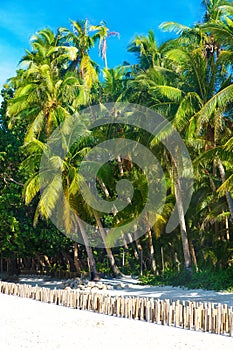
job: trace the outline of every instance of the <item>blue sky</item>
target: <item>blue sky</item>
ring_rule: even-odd
[[[91,24],[98,24],[102,20],[106,21],[109,30],[120,32],[120,39],[114,38],[109,38],[108,43],[108,49],[107,53],[109,66],[112,67],[120,64],[125,60],[133,62],[133,58],[132,54],[127,53],[127,44],[138,34],[146,34],[149,29],[153,29],[159,42],[169,37],[169,34],[162,33],[158,28],[159,24],[165,21],[176,21],[187,25],[191,25],[195,22],[201,20],[203,12],[201,5],[201,0],[147,0],[143,1],[137,0],[118,0],[114,1],[98,0],[68,0],[64,1],[58,0],[41,0],[37,1],[19,0],[0,0],[0,89],[7,78],[14,75],[18,62],[23,55],[25,48],[30,48],[30,37],[37,31],[46,27],[55,31],[59,27],[66,27],[70,28],[70,24],[69,20],[88,19]]]

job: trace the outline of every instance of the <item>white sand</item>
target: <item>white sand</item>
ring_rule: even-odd
[[[171,327],[155,325],[140,321],[129,320],[108,316],[96,314],[85,311],[81,311],[21,298],[0,294],[0,350],[16,350],[20,349],[41,350],[65,350],[69,349],[92,350],[90,349],[103,350],[107,349],[116,350],[148,350],[153,349],[160,350],[205,350],[209,348],[212,350],[233,350],[233,338],[198,332],[184,330]]]
[[[122,284],[124,287],[121,289],[116,290],[116,289],[104,291],[104,293],[111,295],[125,295],[130,296],[151,297],[159,299],[182,300],[186,300],[204,302],[220,303],[230,305],[228,306],[233,306],[233,293],[216,292],[212,290],[192,289],[182,288],[178,287],[164,286],[160,286],[140,285],[138,280],[130,277],[121,277],[123,278],[109,279],[101,279],[100,281],[104,283],[110,283],[113,285],[117,285]],[[61,289],[62,281],[43,276],[22,276],[18,279],[20,283],[25,283],[33,285],[37,285],[42,287],[53,288]]]

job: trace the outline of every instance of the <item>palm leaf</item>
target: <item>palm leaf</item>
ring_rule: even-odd
[[[228,104],[233,102],[233,83],[217,93],[210,99],[206,102],[206,103],[197,114],[198,118],[198,129],[201,130],[202,126],[209,121],[212,115],[215,111],[217,108],[222,111],[225,111]]]
[[[43,111],[40,111],[38,115],[35,117],[34,121],[30,124],[25,137],[25,143],[29,143],[35,139],[38,135],[38,133],[42,130],[44,126],[45,116]]]
[[[221,196],[225,195],[226,191],[231,192],[233,193],[233,174],[229,176],[223,184],[219,187],[217,191],[218,191],[219,195]]]
[[[57,173],[57,174],[53,172],[52,174],[54,175],[53,177],[46,187],[43,189],[42,194],[40,200],[38,204],[39,211],[42,217],[47,218],[51,217],[53,211],[57,204],[63,190],[61,178],[61,174]],[[48,173],[46,178],[45,179],[46,183],[48,181],[51,176],[52,175]]]
[[[166,97],[172,101],[179,102],[181,99],[183,92],[182,94],[182,90],[179,89],[171,86],[170,86],[157,85],[150,88],[150,91],[157,92],[161,95]]]
[[[27,181],[24,187],[23,194],[25,200],[25,204],[28,205],[39,192],[40,190],[40,174],[35,174],[34,176]]]
[[[174,32],[179,35],[183,33],[185,31],[190,31],[190,27],[180,24],[179,23],[170,21],[171,22],[164,22],[160,24],[159,28],[163,30],[163,31]]]

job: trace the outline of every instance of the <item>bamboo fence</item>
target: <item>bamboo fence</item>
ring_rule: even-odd
[[[0,292],[6,294],[35,300],[81,310],[88,310],[102,314],[125,318],[129,319],[140,320],[162,325],[172,326],[185,329],[213,333],[223,335],[233,336],[233,309],[225,304],[217,304],[206,302],[204,303],[200,302],[163,300],[153,298],[120,296],[110,296],[106,294],[87,292],[79,290],[70,290],[52,289],[24,284],[9,283],[0,281]]]

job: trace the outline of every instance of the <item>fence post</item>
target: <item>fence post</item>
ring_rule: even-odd
[[[193,302],[163,300],[151,298],[130,297],[118,296],[111,296],[102,294],[88,293],[78,290],[51,290],[47,288],[39,288],[37,285],[33,287],[29,285],[9,283],[0,281],[0,292],[8,295],[12,295],[64,306],[74,308],[85,310],[90,310],[108,315],[113,315],[130,319],[138,319],[160,324],[191,329],[220,334],[227,334],[232,337],[233,335],[233,316],[232,307],[228,307],[227,304],[220,304]]]

